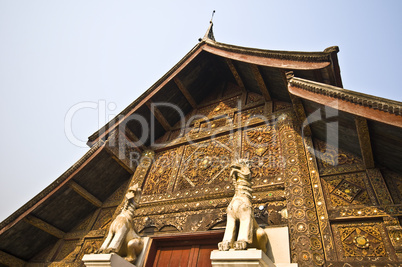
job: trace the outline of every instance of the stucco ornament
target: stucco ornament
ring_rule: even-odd
[[[251,177],[251,172],[247,160],[241,159],[231,164],[231,170],[230,177],[232,179],[235,189],[235,194],[227,209],[227,223],[223,241],[218,244],[219,250],[226,251],[232,248],[239,250],[244,250],[248,248],[255,248],[260,249],[266,254],[268,238],[264,230],[259,226],[254,217],[253,208],[251,202],[252,198]]]
[[[98,252],[99,253],[116,253],[124,258],[129,262],[133,263],[141,252],[143,248],[143,241],[134,229],[133,224],[134,211],[138,204],[141,194],[141,190],[136,183],[136,185],[130,187],[125,197],[125,200],[123,208],[121,212],[112,223],[109,229],[108,235]]]

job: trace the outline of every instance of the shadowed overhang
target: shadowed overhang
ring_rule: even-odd
[[[397,101],[390,100],[361,93],[321,83],[311,81],[295,77],[290,80],[288,88],[291,94],[301,98],[308,122],[314,137],[329,143],[335,143],[334,140],[328,140],[327,132],[336,131],[330,123],[336,121],[338,129],[336,134],[331,137],[338,138],[335,142],[339,142],[339,147],[356,155],[363,156],[368,153],[372,154],[374,162],[366,162],[366,166],[374,167],[375,163],[402,174],[402,166],[400,163],[400,156],[402,153],[402,103]],[[368,140],[368,144],[362,146],[362,139]],[[368,125],[362,130],[359,126],[363,120],[363,125]]]
[[[102,206],[105,201],[119,187],[131,177],[131,173],[112,157],[104,142],[99,142],[92,147],[82,158],[50,185],[0,224],[0,257],[17,257],[13,261],[19,260],[27,261],[44,249],[61,239],[91,213]]]

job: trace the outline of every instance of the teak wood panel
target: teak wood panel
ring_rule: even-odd
[[[159,248],[157,251],[156,257],[153,266],[157,267],[158,266],[188,266],[190,255],[191,250],[192,250],[191,246],[180,246],[178,247],[167,247]]]
[[[216,249],[216,244],[205,244],[203,245],[182,246],[174,247],[164,247],[158,248],[156,256],[152,266],[157,267],[177,267],[181,266],[196,267],[210,267],[211,265],[210,254],[212,250]]]

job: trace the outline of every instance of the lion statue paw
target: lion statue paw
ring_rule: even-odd
[[[228,241],[221,241],[223,242],[219,242],[218,245],[218,249],[222,251],[228,251],[230,248],[230,242]]]
[[[235,250],[243,250],[247,249],[247,242],[245,241],[236,241],[235,240],[234,245]]]

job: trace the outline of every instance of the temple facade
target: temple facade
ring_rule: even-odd
[[[145,240],[139,266],[211,266],[211,251],[216,250],[223,237],[228,216],[226,210],[237,189],[233,182],[231,168],[234,161],[247,160],[251,172],[252,208],[255,220],[269,235],[267,255],[273,263],[295,263],[299,266],[400,266],[402,259],[402,103],[343,89],[337,55],[338,47],[330,47],[321,52],[272,51],[234,46],[215,41],[211,24],[204,38],[168,72],[116,117],[88,139],[90,150],[68,170],[40,193],[0,224],[0,266],[83,266],[83,256],[98,253],[112,223],[127,205],[127,193],[135,184],[142,190],[130,219],[137,234]],[[278,257],[275,251],[278,244],[289,253]]]

